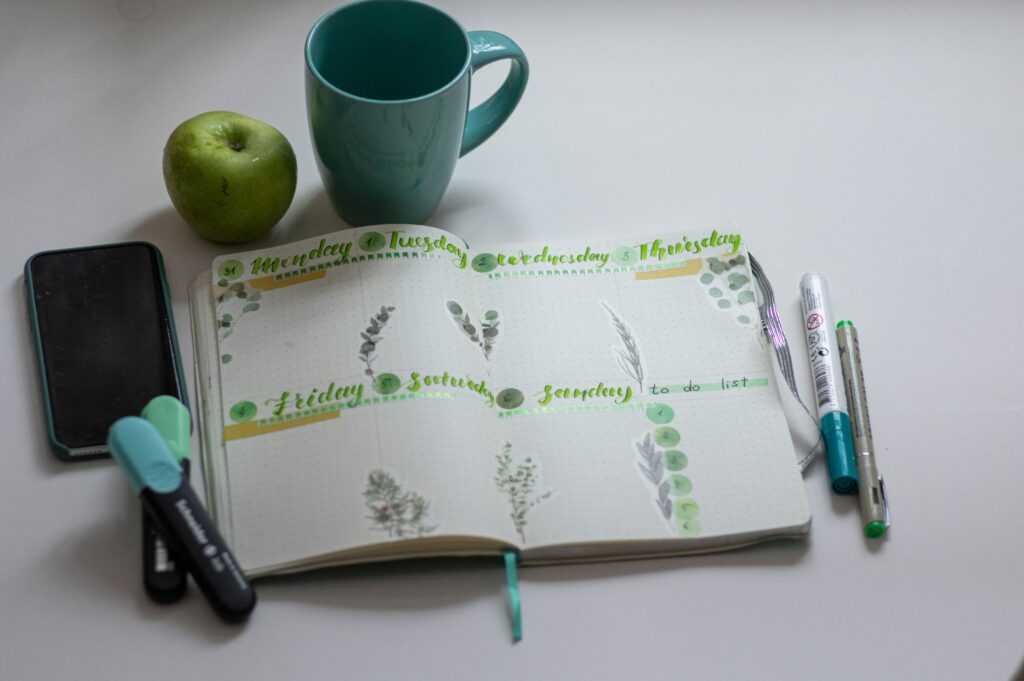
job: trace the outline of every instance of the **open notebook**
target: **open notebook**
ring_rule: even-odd
[[[221,257],[190,288],[207,495],[211,512],[247,574],[257,576],[346,563],[424,556],[498,554],[509,547],[521,550],[524,563],[611,559],[721,550],[771,538],[805,536],[810,526],[809,508],[760,326],[746,251],[738,234],[713,232],[573,244],[540,243],[470,246],[451,233],[429,227],[386,225],[347,230],[281,246]]]

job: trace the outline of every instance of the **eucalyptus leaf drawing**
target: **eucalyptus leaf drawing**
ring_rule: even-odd
[[[498,311],[492,309],[485,312],[482,319],[478,319],[475,325],[469,314],[457,301],[447,300],[445,306],[453,321],[467,339],[481,348],[483,352],[485,360],[490,360],[493,349],[499,333],[500,320]]]
[[[550,490],[540,493],[535,492],[540,478],[539,464],[529,455],[519,461],[514,455],[511,443],[506,442],[497,456],[497,471],[494,481],[499,490],[506,496],[511,507],[510,516],[517,533],[524,544],[526,540],[525,529],[529,510],[549,499],[554,493]]]
[[[744,254],[738,253],[730,257],[708,257],[704,263],[704,269],[699,278],[700,283],[704,285],[710,304],[716,309],[730,314],[739,325],[752,326],[758,318],[756,311],[756,301],[750,274],[746,268],[748,260]]]
[[[616,332],[621,343],[621,347],[616,347],[612,349],[613,354],[620,369],[638,385],[638,392],[643,393],[645,373],[640,349],[634,333],[618,314],[605,302],[600,301],[610,317],[611,325]]]
[[[365,504],[371,513],[367,517],[371,522],[371,529],[383,532],[394,538],[419,537],[432,533],[439,526],[426,524],[426,520],[429,515],[430,505],[429,501],[417,492],[404,490],[392,475],[380,469],[369,472],[367,486],[363,493]]]
[[[233,334],[243,318],[260,310],[262,293],[245,282],[237,282],[231,283],[225,279],[220,279],[217,283],[215,292],[216,308],[216,323],[219,333],[219,341],[224,342]]]
[[[377,347],[382,339],[382,331],[387,326],[395,307],[382,305],[379,312],[375,313],[370,319],[369,324],[364,331],[359,333],[362,340],[358,354],[359,359],[366,365],[364,372],[373,382],[376,378],[373,367],[373,363],[377,358]]]

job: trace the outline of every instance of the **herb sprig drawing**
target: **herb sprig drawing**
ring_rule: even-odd
[[[217,323],[219,334],[219,341],[224,342],[232,335],[243,317],[256,312],[261,308],[260,302],[262,295],[260,291],[248,287],[246,283],[242,282],[229,283],[228,279],[220,279],[217,283],[216,303],[217,307]],[[221,355],[222,363],[227,364],[232,360],[233,356],[227,352]],[[221,310],[226,307],[233,310],[233,313]]]
[[[390,318],[390,313],[394,311],[395,307],[382,305],[379,312],[373,315],[367,328],[359,334],[363,340],[358,354],[359,358],[366,366],[365,373],[373,381],[375,376],[372,364],[377,358],[376,352],[377,346],[382,338],[382,332]]]
[[[694,537],[700,535],[702,527],[698,518],[700,511],[698,503],[688,496],[693,490],[693,484],[690,478],[680,473],[688,466],[688,456],[678,448],[681,438],[679,431],[668,424],[675,418],[675,411],[667,404],[651,404],[646,410],[647,418],[658,426],[633,443],[638,454],[637,467],[643,478],[655,488],[654,502],[664,520],[673,533],[681,537]]]
[[[481,347],[485,360],[489,361],[499,332],[498,327],[500,323],[498,311],[492,309],[485,312],[483,320],[479,320],[480,330],[474,325],[470,316],[458,302],[453,300],[448,300],[445,306],[455,323],[469,340]]]
[[[619,368],[638,385],[638,392],[643,393],[643,389],[645,373],[640,349],[634,333],[618,314],[604,301],[600,302],[610,317],[611,325],[618,335],[621,343],[621,347],[616,347],[612,350]]]
[[[553,491],[549,490],[538,494],[534,492],[540,478],[539,465],[532,457],[527,456],[521,461],[517,461],[513,454],[511,443],[506,442],[503,447],[501,453],[496,456],[497,464],[497,471],[494,481],[499,490],[506,496],[511,507],[510,517],[522,542],[526,542],[525,529],[528,511],[553,496]]]
[[[437,529],[438,525],[427,525],[425,521],[429,514],[430,505],[428,500],[415,491],[405,491],[392,475],[380,469],[369,472],[367,486],[363,494],[370,515],[366,517],[372,522],[371,529],[384,532],[390,537],[400,538],[411,537],[419,537],[429,534]]]

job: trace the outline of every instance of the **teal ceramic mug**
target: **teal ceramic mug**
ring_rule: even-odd
[[[312,140],[322,180],[335,210],[348,224],[423,223],[434,213],[451,179],[457,159],[482,144],[505,122],[520,100],[529,77],[526,55],[509,37],[490,31],[465,31],[458,22],[440,10],[412,0],[360,0],[337,8],[320,18],[310,30],[305,44],[307,104]],[[474,70],[501,59],[511,59],[511,68],[503,85],[481,105],[469,110],[470,82]]]

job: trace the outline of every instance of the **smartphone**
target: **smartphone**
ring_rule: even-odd
[[[35,343],[48,436],[55,456],[69,462],[108,456],[107,437],[110,426],[122,416],[137,416],[151,399],[160,395],[172,395],[188,406],[187,397],[161,253],[154,245],[142,241],[41,252],[28,259],[24,274],[30,326]]]

